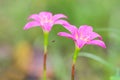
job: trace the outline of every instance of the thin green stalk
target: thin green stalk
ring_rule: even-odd
[[[83,53],[79,53],[79,56],[83,56],[94,60],[103,64],[109,68],[113,71],[116,71],[116,67],[114,66],[110,63],[106,61],[98,56],[95,55],[91,53],[81,52]]]
[[[46,64],[47,56],[47,52],[48,40],[48,34],[49,36],[48,32],[44,32],[44,54],[43,67],[43,71],[44,69],[43,74],[43,80],[47,80],[46,71]]]
[[[75,51],[73,57],[73,61],[72,59],[73,63],[72,61],[72,67],[71,76],[71,80],[74,80],[75,74],[75,66],[78,55],[78,54],[80,50],[80,48],[76,47],[75,46]]]

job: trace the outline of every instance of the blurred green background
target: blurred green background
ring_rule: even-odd
[[[29,15],[43,11],[49,11],[53,13],[53,14],[62,13],[68,16],[68,21],[72,24],[77,26],[78,27],[85,24],[93,26],[94,30],[95,31],[101,35],[107,46],[107,48],[103,49],[100,47],[89,45],[86,46],[82,48],[81,52],[86,52],[91,53],[98,56],[102,58],[106,61],[110,63],[118,69],[117,73],[118,72],[119,74],[120,60],[120,53],[119,55],[120,49],[120,36],[119,38],[120,33],[119,28],[120,30],[120,0],[0,0],[0,80],[38,80],[37,77],[42,77],[42,73],[43,39],[43,34],[42,29],[38,27],[29,29],[30,30],[24,31],[23,29],[24,25],[28,22],[27,19]],[[56,34],[61,31],[67,31],[60,25],[55,25],[50,33],[49,40],[49,44],[48,48],[49,50],[47,64],[48,70],[47,74],[48,76],[48,80],[70,80],[71,70],[71,61],[74,50],[74,44],[72,40],[65,38],[57,36]],[[84,57],[80,56],[77,60],[76,69],[76,80],[110,80],[110,77],[116,75],[116,72],[104,65],[94,60]],[[119,78],[115,79],[111,77],[111,80],[119,80]]]

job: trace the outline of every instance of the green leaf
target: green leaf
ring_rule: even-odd
[[[91,53],[82,52],[78,54],[80,55],[78,56],[81,56],[89,58],[101,63],[110,68],[114,70],[115,70],[115,67],[111,64],[106,61],[98,56],[95,55]]]

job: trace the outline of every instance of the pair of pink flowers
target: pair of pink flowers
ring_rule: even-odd
[[[98,34],[95,32],[93,32],[93,28],[92,27],[87,25],[83,25],[78,28],[73,25],[69,24],[67,21],[62,19],[62,18],[66,18],[68,17],[63,14],[60,14],[52,15],[52,13],[48,12],[40,12],[39,14],[35,14],[31,15],[28,19],[32,19],[33,20],[29,22],[25,25],[24,30],[34,27],[39,26],[42,28],[43,32],[45,32],[49,33],[54,25],[57,24],[59,24],[66,28],[69,32],[70,30],[70,33],[63,32],[59,32],[58,34],[59,36],[63,36],[71,39],[74,40],[76,47],[81,48],[85,45],[88,44],[92,45],[96,45],[100,46],[104,48],[106,48],[105,44],[102,40],[102,37]]]

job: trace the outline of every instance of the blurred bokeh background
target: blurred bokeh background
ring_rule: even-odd
[[[117,68],[118,72],[119,72],[120,62],[120,28],[120,0],[0,0],[0,80],[38,80],[38,77],[42,77],[43,47],[43,34],[42,29],[38,27],[30,29],[26,31],[23,30],[24,25],[28,22],[27,17],[32,14],[41,12],[42,11],[49,11],[53,13],[53,14],[62,13],[68,16],[68,21],[72,24],[77,26],[78,27],[81,25],[85,24],[93,26],[94,30],[95,31],[101,35],[102,35],[107,47],[106,49],[102,49],[101,47],[96,46],[88,45],[83,48],[82,48],[81,52],[88,52],[98,56],[110,63]],[[68,31],[63,28],[63,27],[59,25],[55,25],[50,33],[48,51],[49,49],[47,64],[48,73],[47,71],[48,80],[70,80],[71,70],[71,61],[74,50],[74,44],[72,40],[65,38],[57,36],[56,34],[61,31]],[[76,69],[76,80],[110,80],[110,77],[116,75],[116,72],[101,63],[98,62],[94,60],[84,57],[80,56],[77,60]],[[114,80],[120,80],[118,79],[111,79]]]

